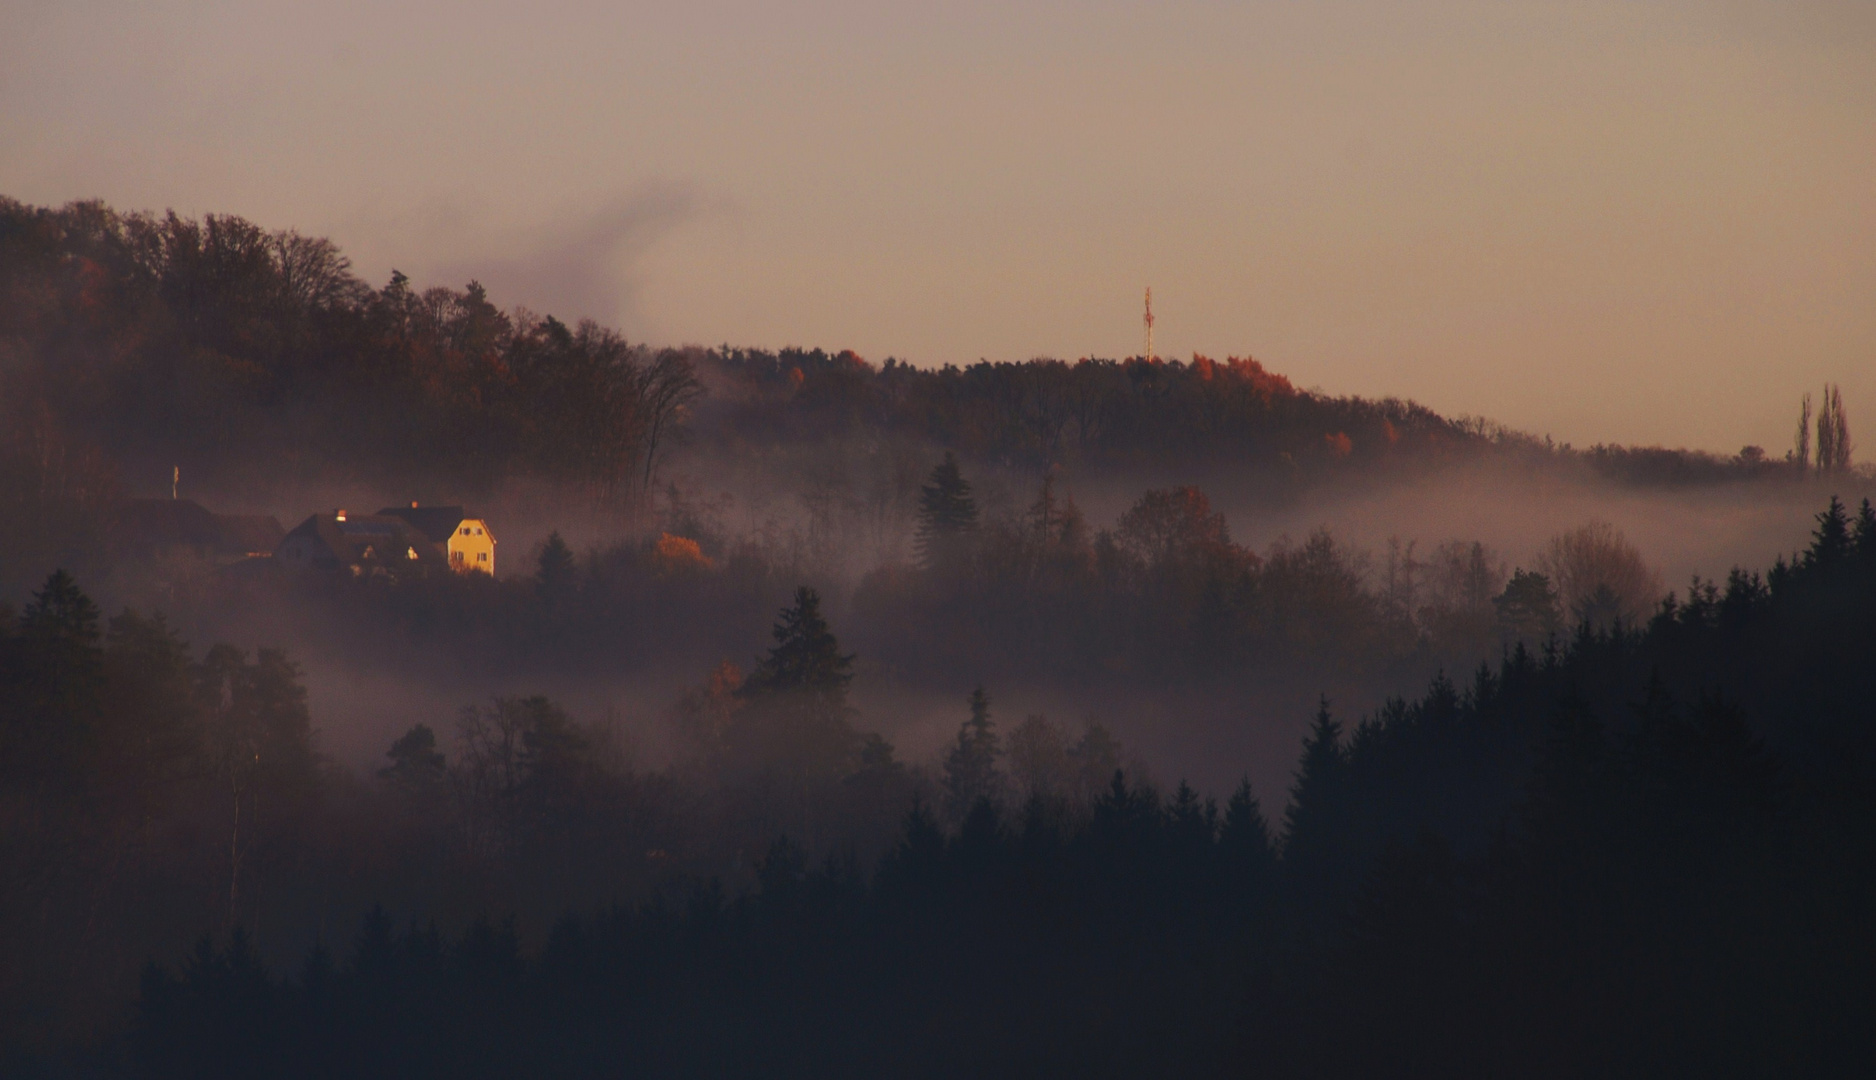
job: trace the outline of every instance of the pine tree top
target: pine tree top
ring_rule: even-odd
[[[42,589],[33,594],[33,599],[24,609],[20,620],[22,629],[30,636],[71,641],[94,646],[99,639],[100,610],[79,587],[71,573],[59,568],[48,577]]]

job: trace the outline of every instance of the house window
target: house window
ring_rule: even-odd
[[[464,553],[460,551],[452,551],[450,554],[450,561],[454,564],[460,564],[464,562]]]
[[[471,527],[465,526],[461,530],[461,535],[466,536],[472,535]]]
[[[476,535],[483,535],[483,530],[480,526],[474,529]]]
[[[489,557],[487,553],[478,553],[476,561],[486,563]]]

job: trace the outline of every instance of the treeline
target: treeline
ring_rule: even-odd
[[[891,846],[900,814],[917,801],[964,810],[985,786],[904,762],[847,702],[853,657],[842,650],[812,589],[800,588],[774,628],[773,646],[747,674],[725,665],[676,705],[680,752],[669,766],[646,769],[607,716],[578,721],[545,696],[502,697],[416,722],[387,747],[381,769],[361,777],[333,765],[318,752],[301,675],[283,652],[216,645],[197,655],[162,618],[127,610],[107,620],[67,573],[57,572],[16,616],[0,609],[0,1073],[25,1067],[26,1056],[117,1025],[142,958],[180,956],[199,934],[240,929],[261,955],[278,962],[349,923],[374,900],[461,926],[481,911],[507,911],[538,932],[562,911],[645,894],[670,881],[716,880],[741,889],[778,835],[791,835],[818,855],[836,851],[870,863]],[[1072,733],[1034,716],[1009,756],[1029,789],[1083,810],[1124,761],[1122,746],[1097,724]],[[555,548],[547,550],[537,587],[549,613],[558,601]]]
[[[1304,745],[1288,807],[1274,833],[1248,786],[1220,806],[1184,787],[1167,796],[1117,775],[1083,813],[1048,792],[979,797],[952,829],[917,805],[874,872],[837,857],[816,865],[786,839],[769,851],[752,892],[732,899],[708,884],[561,920],[535,949],[508,923],[479,921],[457,936],[373,911],[349,945],[316,951],[286,980],[259,964],[244,936],[144,976],[132,1056],[146,1075],[812,1074],[817,1075],[1838,1075],[1864,1072],[1876,1050],[1869,1022],[1876,943],[1866,912],[1876,877],[1871,706],[1876,688],[1876,513],[1853,518],[1833,501],[1801,559],[1664,602],[1644,628],[1579,631],[1536,654],[1520,648],[1462,688],[1440,679],[1416,702],[1397,701],[1345,731],[1325,702]],[[1008,769],[983,699],[946,766],[951,783]]]
[[[199,488],[254,489],[290,481],[335,480],[406,490],[415,483],[447,488],[455,499],[483,494],[507,478],[547,479],[574,486],[600,507],[644,497],[660,456],[686,422],[701,446],[725,452],[885,440],[952,448],[975,462],[1036,468],[1246,470],[1277,486],[1354,469],[1433,465],[1497,454],[1555,462],[1573,454],[1490,423],[1447,420],[1412,402],[1334,397],[1298,389],[1251,357],[1003,362],[928,370],[815,349],[648,349],[590,321],[571,327],[550,316],[500,309],[480,286],[418,289],[401,273],[379,288],[360,281],[332,242],[212,213],[199,220],[115,211],[95,201],[41,209],[0,197],[0,377],[9,438],[0,472],[22,489],[97,498],[135,465],[134,488],[179,465]],[[1581,457],[1592,468],[1630,482],[1692,483],[1778,472],[1777,463],[1676,451],[1599,448]]]
[[[1291,474],[1389,458],[1449,460],[1480,451],[1484,441],[1410,401],[1334,398],[1299,390],[1252,358],[1173,360],[1040,359],[921,369],[890,359],[878,368],[852,353],[790,348],[775,352],[725,347],[706,356],[712,412],[723,418],[724,437],[747,443],[817,442],[889,435],[953,449],[971,460],[1028,466],[1154,467],[1226,463]]]
[[[901,810],[934,783],[898,762],[886,740],[859,732],[846,701],[846,662],[809,589],[785,613],[769,661],[690,702],[687,753],[672,768],[644,770],[604,717],[580,723],[546,697],[506,697],[464,707],[456,718],[417,723],[387,748],[384,768],[361,779],[319,754],[299,669],[283,652],[218,644],[197,655],[162,618],[127,610],[107,620],[67,573],[57,572],[16,616],[0,609],[0,1072],[12,1072],[7,1053],[53,1045],[115,1020],[142,957],[181,954],[199,933],[241,927],[276,956],[299,949],[378,900],[459,922],[484,909],[519,912],[541,927],[562,909],[644,894],[659,881],[708,876],[739,883],[779,833],[871,855],[886,846]],[[1092,766],[1102,774],[1118,765],[1111,753]]]
[[[1148,489],[1110,529],[1093,529],[1051,473],[1025,506],[993,512],[980,507],[962,463],[948,454],[914,487],[912,548],[847,585],[839,562],[848,552],[816,546],[814,532],[737,534],[681,496],[666,503],[656,536],[575,552],[555,535],[535,556],[532,575],[401,582],[207,576],[194,608],[292,611],[332,653],[357,664],[527,674],[684,663],[699,680],[718,658],[742,662],[753,626],[803,580],[830,596],[870,669],[898,683],[937,689],[972,682],[1206,689],[1295,683],[1308,700],[1322,687],[1372,698],[1439,669],[1460,670],[1521,641],[1531,648],[1583,619],[1600,629],[1647,618],[1664,589],[1635,547],[1613,527],[1594,522],[1555,538],[1530,566],[1516,568],[1481,542],[1455,538],[1428,547],[1398,539],[1378,554],[1353,549],[1324,529],[1256,551],[1235,541],[1223,516],[1198,487]]]
[[[268,230],[237,217],[120,214],[95,201],[49,211],[0,198],[0,376],[16,468],[31,467],[37,487],[57,486],[80,498],[110,486],[127,463],[176,464],[203,483],[258,484],[331,477],[405,484],[421,477],[473,494],[508,476],[545,477],[577,485],[602,504],[642,490],[675,416],[699,390],[686,354],[633,347],[605,327],[498,309],[479,286],[416,290],[401,273],[377,290],[356,279],[346,258],[327,240]]]

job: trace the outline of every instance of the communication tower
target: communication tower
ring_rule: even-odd
[[[1150,363],[1153,358],[1153,334],[1154,318],[1151,307],[1151,290],[1149,285],[1145,291],[1145,311],[1144,316],[1145,338],[1145,359]]]

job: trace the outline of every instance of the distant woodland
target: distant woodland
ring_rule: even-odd
[[[1248,490],[1272,504],[1488,463],[1591,477],[1615,490],[1858,488],[1848,421],[1832,388],[1777,454],[1566,446],[1412,405],[1309,392],[1251,358],[1037,360],[927,369],[814,349],[650,348],[597,325],[501,308],[483,291],[362,283],[333,244],[233,219],[0,203],[0,1074],[28,1076],[1860,1075],[1875,1064],[1876,510],[1820,494],[1803,551],[1672,589],[1631,539],[1602,520],[1560,532],[1522,562],[1473,539],[1358,550],[1325,528],[1253,547],[1235,535],[1208,490]],[[205,498],[256,508],[311,492],[429,493],[529,508],[544,539],[502,549],[501,574],[310,575],[124,535],[128,500],[168,493],[177,472]],[[443,688],[491,678],[517,690],[415,709],[364,770],[322,746],[304,659],[362,675]],[[680,687],[655,715],[663,750],[648,755],[632,728],[532,688],[654,679]],[[948,704],[938,752],[907,753],[888,714],[935,695]],[[714,478],[787,492],[788,519],[735,523]],[[1155,745],[1203,735],[1214,774],[1287,778],[1195,787]],[[1276,770],[1242,756],[1271,715],[1307,732]],[[1047,714],[1005,704],[1042,688],[1108,703],[1105,712]],[[1122,492],[1119,515],[1091,523],[1076,494]]]
[[[468,498],[509,477],[549,478],[578,485],[600,504],[647,487],[677,426],[702,443],[744,449],[883,438],[913,440],[953,450],[969,461],[1121,467],[1183,461],[1309,475],[1496,453],[1578,456],[1592,468],[1638,483],[1709,481],[1757,474],[1784,465],[1752,447],[1734,459],[1680,451],[1603,447],[1571,452],[1479,420],[1451,421],[1409,402],[1336,397],[1300,390],[1250,357],[981,363],[933,370],[816,349],[651,349],[590,322],[571,327],[549,316],[500,309],[480,286],[419,289],[400,273],[379,287],[359,280],[334,244],[223,215],[192,219],[115,211],[97,202],[43,210],[0,198],[0,368],[13,469],[31,466],[41,489],[93,497],[142,464],[164,479],[174,465],[212,485],[277,483],[336,475],[397,481],[430,476]]]

